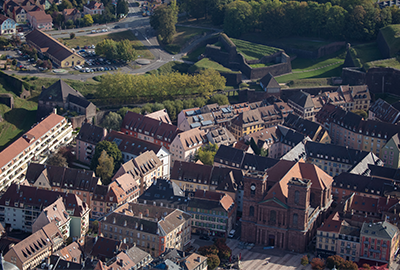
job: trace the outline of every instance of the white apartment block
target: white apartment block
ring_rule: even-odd
[[[60,146],[71,142],[73,138],[72,133],[72,126],[65,118],[54,113],[52,113],[9,146],[0,153],[0,191],[4,190],[13,183],[20,183],[24,178],[28,163],[32,161],[43,164],[46,160],[49,154]]]

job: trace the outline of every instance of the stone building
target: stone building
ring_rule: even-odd
[[[243,216],[242,217],[242,233],[241,240],[247,242],[252,242],[258,245],[271,246],[281,249],[292,250],[296,252],[304,252],[308,243],[314,236],[318,227],[324,218],[325,214],[332,202],[332,197],[331,193],[333,178],[314,165],[305,163],[301,161],[297,162],[281,160],[274,166],[268,169],[264,172],[247,173],[244,177]]]

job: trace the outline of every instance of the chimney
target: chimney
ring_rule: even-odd
[[[57,114],[57,108],[53,108],[53,113],[56,114]]]
[[[149,217],[149,209],[146,209],[146,217]]]
[[[140,211],[139,213],[139,217],[142,218],[143,218],[143,215]]]

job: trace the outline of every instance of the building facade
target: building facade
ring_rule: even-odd
[[[17,183],[23,180],[23,176],[26,172],[28,163],[34,161],[39,163],[43,163],[46,161],[48,154],[44,154],[53,151],[62,145],[67,144],[72,141],[72,125],[63,117],[53,113],[39,123],[6,148],[0,153],[0,191],[6,189],[12,183]]]

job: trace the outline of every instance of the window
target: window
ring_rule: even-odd
[[[276,211],[272,210],[270,213],[270,224],[274,225],[276,222]]]
[[[295,204],[299,204],[299,200],[300,192],[296,190],[295,193],[294,198],[294,202]]]
[[[252,206],[250,206],[249,211],[249,215],[250,217],[254,217],[254,207]]]
[[[297,226],[298,224],[298,215],[296,212],[294,215],[293,213],[293,218],[292,222],[293,226]]]

